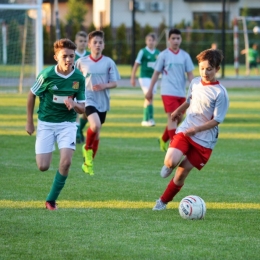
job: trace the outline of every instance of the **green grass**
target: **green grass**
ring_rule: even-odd
[[[259,259],[260,251],[260,198],[259,194],[260,144],[260,94],[259,89],[229,89],[230,107],[225,122],[220,127],[220,138],[209,162],[202,171],[193,170],[187,180],[182,190],[164,212],[152,212],[152,207],[167,185],[169,179],[163,179],[158,175],[164,159],[164,153],[160,152],[156,138],[162,133],[166,120],[159,94],[155,98],[155,110],[156,128],[141,128],[143,98],[140,89],[123,88],[111,90],[111,108],[101,132],[100,148],[95,159],[95,175],[91,177],[84,174],[81,170],[82,159],[79,144],[74,155],[69,177],[58,201],[59,211],[51,212],[44,209],[44,202],[49,190],[58,165],[59,155],[57,149],[53,155],[53,160],[49,171],[42,173],[36,167],[34,150],[35,136],[27,136],[24,129],[26,117],[26,95],[0,94],[0,149],[1,153],[0,168],[0,260],[19,259],[124,259],[159,259]],[[184,221],[179,215],[177,207],[180,200],[185,196],[192,194],[201,196],[208,206],[205,221]]]

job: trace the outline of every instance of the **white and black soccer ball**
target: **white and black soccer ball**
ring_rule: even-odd
[[[198,196],[194,195],[189,195],[191,196],[186,196],[186,197],[182,199],[179,205],[179,213],[182,218],[190,220],[195,220],[204,219],[206,212],[206,205],[203,199]]]

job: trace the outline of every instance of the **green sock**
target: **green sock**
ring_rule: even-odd
[[[149,120],[149,116],[148,107],[144,107],[146,108],[143,108],[143,121],[148,121]]]
[[[65,184],[67,177],[60,174],[58,170],[57,172],[54,179],[51,190],[46,199],[46,201],[56,201],[56,200],[58,197]]]
[[[149,119],[153,119],[154,109],[153,110],[153,105],[151,104],[147,106],[149,117]]]
[[[88,121],[89,120],[86,120],[82,118],[80,118],[80,122],[79,129],[81,131],[83,131],[84,128]]]

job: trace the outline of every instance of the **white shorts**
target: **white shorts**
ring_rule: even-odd
[[[75,122],[70,122],[54,123],[44,122],[40,120],[38,120],[36,139],[35,148],[35,153],[37,154],[41,154],[53,152],[55,149],[55,142],[57,142],[59,150],[60,149],[65,148],[69,148],[73,150],[77,149],[76,148],[76,137],[77,127]]]
[[[151,78],[139,78],[138,80],[144,94],[145,96],[147,92],[148,92],[151,81]],[[158,82],[156,82],[153,89],[153,94],[155,94],[157,90]]]

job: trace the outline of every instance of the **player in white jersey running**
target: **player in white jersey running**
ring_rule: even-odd
[[[131,85],[135,87],[136,83],[135,78],[138,67],[141,66],[140,73],[139,82],[145,96],[149,88],[154,69],[155,62],[160,52],[156,47],[156,36],[154,33],[150,33],[145,37],[146,47],[141,49],[138,53],[135,63],[132,70],[131,79]],[[153,100],[144,99],[143,112],[143,120],[141,124],[143,126],[154,126],[155,124],[154,117]],[[157,85],[156,81],[153,91],[153,95],[156,93]]]
[[[168,177],[176,166],[178,166],[176,170],[175,175],[171,180],[161,197],[157,200],[153,210],[161,210],[165,209],[168,202],[172,201],[174,197],[181,189],[187,176],[194,167],[200,170],[205,166],[209,159],[213,149],[217,141],[219,132],[218,125],[223,122],[229,106],[229,99],[226,89],[216,79],[216,74],[220,68],[220,64],[223,58],[221,50],[207,49],[196,56],[199,66],[200,77],[193,79],[189,87],[186,101],[171,114],[172,121],[177,121],[181,117],[183,112],[187,109],[187,114],[185,119],[177,129],[176,134],[171,141],[165,157],[164,164],[161,171],[161,176],[164,178]]]
[[[99,141],[99,136],[102,124],[105,122],[107,112],[110,108],[110,89],[117,87],[117,82],[120,78],[116,65],[112,59],[101,54],[104,48],[104,35],[103,31],[94,31],[88,34],[88,44],[91,54],[78,60],[75,65],[82,72],[85,77],[86,83],[85,91],[86,95],[85,110],[90,125],[87,130],[86,141],[82,148],[84,162],[81,169],[86,173],[92,175],[94,174],[93,165],[93,160],[98,149]]]
[[[180,123],[182,118],[180,120],[172,122],[171,117],[171,113],[181,105],[185,101],[186,93],[186,74],[190,83],[193,78],[193,72],[194,66],[189,54],[180,48],[180,45],[182,40],[181,36],[181,32],[177,29],[170,29],[168,36],[168,41],[169,47],[160,53],[155,64],[154,71],[149,89],[146,95],[147,100],[151,100],[153,95],[153,89],[159,77],[160,73],[162,73],[161,88],[161,93],[162,99],[164,106],[165,111],[167,114],[167,125],[161,138],[159,138],[160,148],[163,152],[167,150],[167,141],[173,137],[175,133],[178,123]]]
[[[76,34],[75,39],[75,43],[77,47],[77,48],[75,51],[75,61],[82,57],[88,56],[90,53],[87,49],[86,51],[87,45],[87,33],[83,31],[80,31]],[[83,133],[84,128],[88,122],[87,117],[85,113],[83,113],[77,121],[78,123],[77,128],[78,126],[77,133],[77,137],[76,139],[77,143],[82,143],[85,141]]]
[[[35,83],[29,92],[27,103],[27,118],[26,131],[31,136],[35,130],[33,115],[36,96],[38,96],[40,101],[39,105],[38,114],[37,134],[35,147],[37,167],[42,171],[47,171],[50,166],[52,158],[52,153],[55,149],[55,142],[57,142],[60,153],[60,159],[59,168],[55,176],[51,190],[47,197],[45,205],[48,210],[57,210],[56,200],[64,186],[68,175],[73,153],[76,147],[76,117],[77,113],[83,113],[85,105],[85,80],[82,74],[78,69],[74,69],[74,62],[76,45],[70,39],[60,39],[54,43],[54,57],[57,62],[57,66],[52,66],[45,69],[40,73]],[[74,102],[74,97],[78,101]]]

